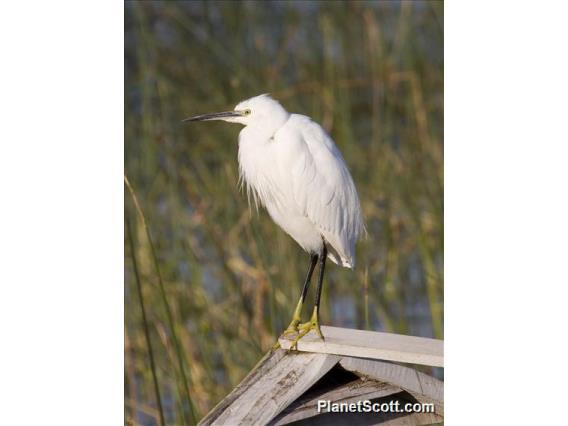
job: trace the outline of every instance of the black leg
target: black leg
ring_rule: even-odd
[[[301,320],[301,313],[302,309],[311,280],[318,258],[318,254],[312,254],[311,257],[310,264],[303,287],[300,299],[295,309],[291,323],[285,331],[284,334],[289,334],[296,333],[298,329],[298,326]]]
[[[318,258],[318,254],[311,254],[310,264],[305,281],[303,287],[301,295],[301,303],[304,303],[311,280]]]
[[[327,256],[327,249],[324,241],[322,250],[319,256],[319,261],[320,265],[317,289],[316,293],[315,304],[312,316],[309,322],[298,326],[299,319],[299,315],[306,292],[306,285],[304,288],[300,301],[296,310],[293,322],[285,332],[287,334],[298,330],[298,336],[293,341],[289,349],[293,349],[297,348],[298,341],[311,330],[315,330],[316,334],[323,340],[324,340],[319,324],[319,308],[321,296],[323,279],[325,268],[325,264]],[[309,278],[313,272],[313,270],[318,259],[317,255],[312,257],[312,263],[311,263],[307,282],[309,282]]]
[[[319,260],[320,264],[318,282],[316,295],[315,302],[315,308],[317,312],[319,312],[320,300],[321,296],[323,279],[325,267],[325,264],[327,256],[327,249],[324,242],[322,250]]]

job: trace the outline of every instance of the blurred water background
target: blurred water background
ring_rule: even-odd
[[[289,323],[308,264],[308,256],[261,210],[257,215],[238,188],[237,140],[240,126],[219,122],[182,125],[179,120],[191,115],[232,109],[239,101],[268,91],[290,111],[310,115],[332,135],[350,168],[359,193],[369,236],[357,246],[357,267],[353,272],[328,263],[321,315],[323,324],[443,338],[443,3],[435,1],[413,2],[194,1],[188,2],[125,2],[125,171],[137,196],[153,241],[149,240],[128,191],[126,195],[125,279],[125,417],[128,424],[159,425],[161,411],[167,424],[191,424],[203,416],[243,378]],[[146,310],[146,328],[141,313],[138,288]],[[146,332],[153,348],[153,378]],[[313,287],[307,299],[311,307]]]

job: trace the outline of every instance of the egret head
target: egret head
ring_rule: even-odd
[[[267,94],[263,94],[243,101],[238,104],[233,111],[215,113],[200,115],[185,119],[184,122],[189,121],[199,121],[222,120],[228,122],[242,124],[246,126],[255,126],[278,127],[284,123],[288,118],[289,114],[277,101],[273,99]]]

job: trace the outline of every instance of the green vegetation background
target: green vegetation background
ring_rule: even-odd
[[[369,235],[357,248],[357,268],[353,271],[329,265],[322,302],[323,324],[443,338],[443,4],[439,2],[196,2],[129,2],[125,3],[125,169],[146,218],[152,245],[130,195],[126,191],[125,290],[125,416],[133,424],[160,424],[160,410],[167,424],[187,424],[199,419],[232,389],[270,347],[291,318],[309,258],[262,210],[257,215],[238,188],[237,141],[240,126],[219,122],[182,125],[179,120],[191,115],[230,109],[239,101],[268,91],[290,111],[310,115],[331,134],[346,159],[358,189]],[[139,298],[141,294],[147,316],[145,328]],[[153,349],[153,377],[146,333]]]

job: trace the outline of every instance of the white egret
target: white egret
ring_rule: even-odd
[[[293,345],[312,329],[323,339],[319,324],[319,309],[326,258],[341,266],[353,269],[355,262],[355,244],[364,230],[364,225],[358,195],[348,168],[340,152],[331,138],[322,127],[306,116],[288,113],[280,103],[265,94],[241,102],[231,111],[200,115],[182,120],[187,121],[221,120],[244,125],[239,135],[238,157],[241,182],[245,183],[250,202],[251,196],[256,205],[264,206],[273,220],[301,246],[310,256],[310,263],[301,294],[290,324],[284,334],[298,334]],[[318,283],[313,313],[309,322],[301,324],[301,311],[317,261],[320,265]]]

